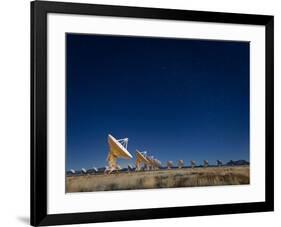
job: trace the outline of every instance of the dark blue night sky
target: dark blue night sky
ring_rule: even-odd
[[[117,138],[129,137],[128,149],[134,157],[136,149],[145,150],[164,163],[168,160],[184,159],[186,164],[191,160],[196,160],[199,165],[203,159],[208,159],[210,163],[214,163],[218,159],[225,161],[242,159],[249,160],[249,42],[235,42],[200,40],[152,38],[71,34],[67,34],[67,153],[66,168],[78,169],[105,166],[108,149],[107,136],[110,133]],[[120,165],[134,164],[134,159],[130,161],[118,161]]]

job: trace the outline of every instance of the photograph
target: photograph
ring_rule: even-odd
[[[227,10],[221,7],[208,11],[184,8],[134,5],[129,6],[66,2],[32,1],[30,6],[30,121],[30,224],[34,226],[60,225],[186,217],[246,213],[274,211],[274,15],[266,13],[245,11],[244,2],[241,10]]]
[[[66,167],[66,176],[65,183],[66,193],[143,189],[238,185],[248,185],[250,181],[250,42],[165,37],[155,37],[66,33]]]

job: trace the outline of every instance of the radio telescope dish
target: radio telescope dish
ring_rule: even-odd
[[[143,152],[138,151],[140,150],[136,150],[136,158],[143,162],[148,162],[147,158],[145,157],[146,151],[145,153]]]
[[[128,166],[127,171],[130,172],[134,170],[133,166],[130,164],[128,164]]]
[[[93,167],[93,170],[96,174],[98,171],[99,170],[95,167]]]
[[[147,169],[149,170],[153,170],[154,168],[154,157],[152,156],[147,156],[146,158],[148,161],[146,165]]]
[[[221,160],[217,160],[217,166],[219,166],[219,167],[223,165],[223,162]]]
[[[204,167],[208,167],[209,163],[208,160],[204,160]]]
[[[161,161],[157,159],[153,159],[154,169],[159,169],[161,166]]]
[[[82,174],[87,174],[87,170],[84,168],[81,169]]]
[[[192,168],[194,168],[196,166],[196,162],[193,160],[190,161],[191,167]]]
[[[76,170],[72,169],[70,170],[71,174],[75,174],[75,171]]]
[[[161,167],[161,161],[157,159],[154,159],[155,163],[158,167]]]
[[[145,157],[146,153],[147,152],[141,152],[138,150],[136,150],[136,163],[135,161],[136,169],[134,170],[139,171],[141,168],[141,164],[144,163],[145,165],[149,163],[148,159]]]
[[[173,161],[167,161],[167,169],[171,169],[173,166]]]
[[[127,148],[128,144],[128,138],[120,139],[118,140],[116,139],[111,135],[109,133],[108,137],[108,141],[110,152],[111,153],[115,156],[119,158],[130,159],[132,158],[132,155],[128,152]]]
[[[184,161],[183,160],[179,160],[178,163],[178,168],[183,168],[184,166]]]
[[[109,167],[107,166],[105,166],[104,169],[104,174],[105,174],[109,171]]]
[[[109,133],[108,138],[109,152],[107,158],[107,160],[109,168],[109,173],[117,169],[118,166],[116,162],[118,158],[127,159],[131,159],[132,157],[132,155],[128,152],[127,148],[128,144],[128,138],[120,139],[118,140],[116,139],[111,135]]]

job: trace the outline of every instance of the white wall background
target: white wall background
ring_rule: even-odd
[[[12,1],[0,1],[0,7],[1,11],[0,16],[0,155],[0,171],[1,175],[0,182],[0,226],[27,226],[29,222],[29,153],[30,148],[29,137],[29,127],[30,72],[29,74],[30,66],[29,54],[30,50],[29,39],[30,28],[29,15],[30,8],[29,1],[19,0]],[[280,195],[281,183],[280,175],[281,169],[277,164],[280,159],[281,143],[279,139],[281,135],[281,107],[280,94],[281,96],[280,61],[281,43],[277,41],[281,39],[281,8],[278,0],[231,0],[227,1],[223,0],[144,0],[140,1],[136,0],[83,0],[83,2],[104,4],[125,5],[182,9],[244,13],[261,14],[269,14],[275,16],[275,174],[275,212],[265,213],[227,215],[199,217],[153,220],[122,222],[112,223],[90,224],[85,226],[107,227],[112,226],[119,227],[128,227],[134,225],[134,227],[140,227],[144,225],[165,226],[175,225],[184,226],[203,226],[210,225],[234,227],[238,225],[245,226],[250,226],[259,225],[264,226],[280,222],[281,214],[281,199]]]

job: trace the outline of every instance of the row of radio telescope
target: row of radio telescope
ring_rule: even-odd
[[[127,149],[128,143],[128,138],[120,139],[116,139],[111,135],[109,133],[108,137],[109,153],[108,151],[107,162],[108,166],[105,171],[105,173],[109,173],[109,174],[114,171],[120,169],[120,167],[117,163],[117,159],[132,159],[133,157],[129,152]],[[148,156],[146,151],[142,152],[138,150],[136,150],[136,156],[135,167],[136,165],[135,171],[140,171],[141,169],[148,170],[156,170],[160,168],[161,166],[161,162],[157,159],[152,156]],[[171,169],[174,165],[172,161],[167,161],[167,169]],[[178,168],[183,168],[184,166],[184,161],[179,159],[178,164]],[[191,161],[190,163],[192,168],[196,167],[196,163],[195,161]],[[204,160],[204,167],[207,167],[209,165],[208,160]],[[222,161],[218,160],[217,161],[217,165],[220,166],[222,165]],[[129,164],[129,169],[133,169]]]
[[[128,138],[121,139],[117,140],[113,136],[109,134],[108,137],[109,153],[108,151],[107,161],[108,167],[105,171],[105,173],[111,173],[112,171],[120,169],[119,165],[117,163],[117,159],[132,159],[133,157],[129,152],[127,149],[128,143]],[[147,152],[141,152],[138,150],[136,150],[136,159],[135,164],[136,166],[135,171],[140,171],[143,164],[144,168],[148,170],[152,170],[159,169],[161,165],[161,162],[157,159],[152,156],[147,156]],[[132,169],[131,165],[127,166],[131,169]]]
[[[160,161],[156,159],[158,161],[156,165],[154,164],[153,160],[153,156],[150,156],[149,158],[145,156],[147,152],[143,152],[137,151],[137,158],[139,154],[141,156],[140,157],[136,159],[136,167],[135,169],[129,164],[127,170],[128,168],[128,172],[135,170],[136,171],[145,170],[157,170],[161,168],[162,166]],[[176,167],[173,162],[174,161],[167,161],[167,169],[177,168],[179,169],[184,168],[184,161],[182,160],[178,160],[178,163]],[[84,168],[81,169],[81,173],[84,174],[93,173],[97,173],[99,172],[98,168],[94,167],[92,169],[88,170]],[[106,166],[104,173],[110,173],[114,170],[121,170],[121,167],[117,164],[114,168]],[[190,165],[191,169],[196,167],[196,162],[192,160],[191,162],[190,160]],[[219,167],[223,166],[223,164],[221,160],[217,160],[217,166]],[[204,160],[204,164],[203,167],[208,167],[209,165],[208,160]],[[73,169],[72,169],[68,172],[71,174],[76,174],[77,172]],[[143,157],[147,160],[142,161]]]

